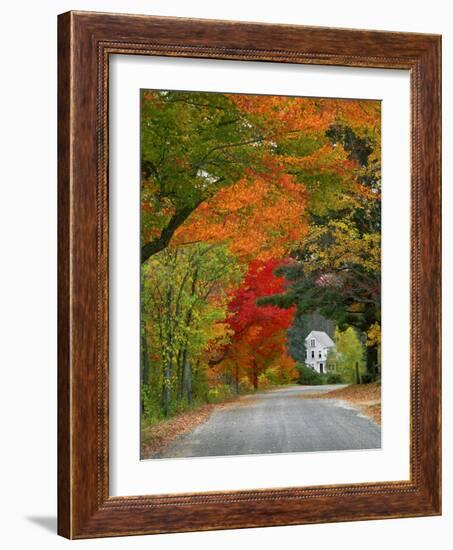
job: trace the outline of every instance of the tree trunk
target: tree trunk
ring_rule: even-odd
[[[192,393],[191,374],[192,376],[191,370],[191,366],[187,350],[185,347],[183,354],[183,395],[187,395],[189,405],[192,404]]]
[[[258,376],[257,367],[255,363],[253,365],[253,385],[255,390],[259,389],[258,388]]]
[[[360,384],[361,382],[361,380],[359,370],[359,365],[357,361],[356,360],[355,366],[356,384]]]
[[[162,407],[165,418],[167,417],[169,412],[170,398],[170,391],[171,377],[173,373],[173,364],[174,356],[172,325],[171,307],[172,301],[172,289],[169,287],[166,292],[166,320],[165,318],[167,344],[169,349],[168,356],[165,361],[165,365],[163,375],[162,402]],[[166,358],[166,353],[162,355]]]
[[[170,396],[170,384],[173,367],[173,360],[171,357],[165,367],[164,375],[162,397],[162,406],[163,412],[165,417],[167,417],[169,412]]]
[[[236,361],[235,368],[235,378],[236,394],[239,395],[239,366],[237,362]]]
[[[186,358],[186,362],[187,368],[186,366],[187,380],[187,384],[186,382],[187,390],[187,396],[189,405],[192,405],[192,381],[191,364],[189,358]]]
[[[149,365],[148,348],[146,335],[144,328],[141,336],[142,346],[142,385],[148,385],[149,381]]]
[[[140,292],[141,293],[140,300],[141,304],[140,308],[141,338],[141,382],[142,386],[147,386],[149,382],[149,366],[148,345],[146,331],[145,311],[144,298],[144,277],[141,271],[140,284],[141,285]],[[141,408],[143,414],[144,412],[144,402],[141,398]]]
[[[377,378],[378,362],[378,346],[367,346],[366,351],[366,368],[369,381],[370,380],[374,380]]]
[[[141,251],[141,262],[142,264],[149,258],[167,247],[173,235],[178,228],[190,215],[202,201],[200,200],[194,205],[185,207],[174,213],[168,224],[161,232],[160,236],[142,246]]]
[[[183,398],[184,392],[183,386],[184,384],[184,371],[183,358],[183,354],[179,348],[176,360],[176,367],[177,389],[177,401],[179,401]]]

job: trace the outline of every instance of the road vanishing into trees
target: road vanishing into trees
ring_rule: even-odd
[[[167,458],[258,454],[367,449],[376,449],[381,447],[381,430],[376,424],[350,405],[337,399],[312,398],[308,395],[344,387],[340,385],[320,386],[292,386],[247,396],[214,412],[204,424],[200,425],[192,431],[178,438],[156,458]]]

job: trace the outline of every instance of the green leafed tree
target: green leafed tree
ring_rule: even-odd
[[[336,346],[335,350],[329,350],[327,365],[328,369],[340,375],[343,381],[347,383],[357,383],[357,373],[361,379],[365,371],[364,352],[364,348],[355,330],[351,326],[344,331],[335,330],[335,338]]]
[[[162,91],[142,91],[141,133],[141,154],[142,247],[141,251],[142,263],[167,246],[176,230],[202,202],[211,197],[220,189],[238,181],[246,169],[250,170],[259,163],[263,150],[269,147],[260,128],[252,123],[250,118],[240,111],[228,95],[220,94]]]
[[[240,279],[241,272],[227,248],[221,245],[196,244],[178,249],[169,247],[154,256],[142,267],[143,293],[142,327],[147,337],[142,344],[142,382],[147,381],[147,389],[154,403],[159,403],[158,413],[169,416],[181,402],[191,405],[193,401],[203,390],[203,378],[207,365],[209,352],[213,347],[224,345],[228,339],[228,332],[222,322],[226,316],[226,294],[230,285]]]

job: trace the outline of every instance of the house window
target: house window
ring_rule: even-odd
[[[315,357],[315,352],[313,351],[312,350],[311,355],[312,359],[316,358]]]
[[[311,347],[315,347],[315,339],[311,339],[310,343]]]
[[[319,359],[323,358],[322,357],[322,354],[321,349],[318,354]]]
[[[324,371],[323,363],[320,363],[320,373],[322,374]]]

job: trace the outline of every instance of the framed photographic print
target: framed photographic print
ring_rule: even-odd
[[[76,12],[59,15],[59,534],[77,538],[434,515],[440,514],[440,182],[440,37],[432,35]]]

